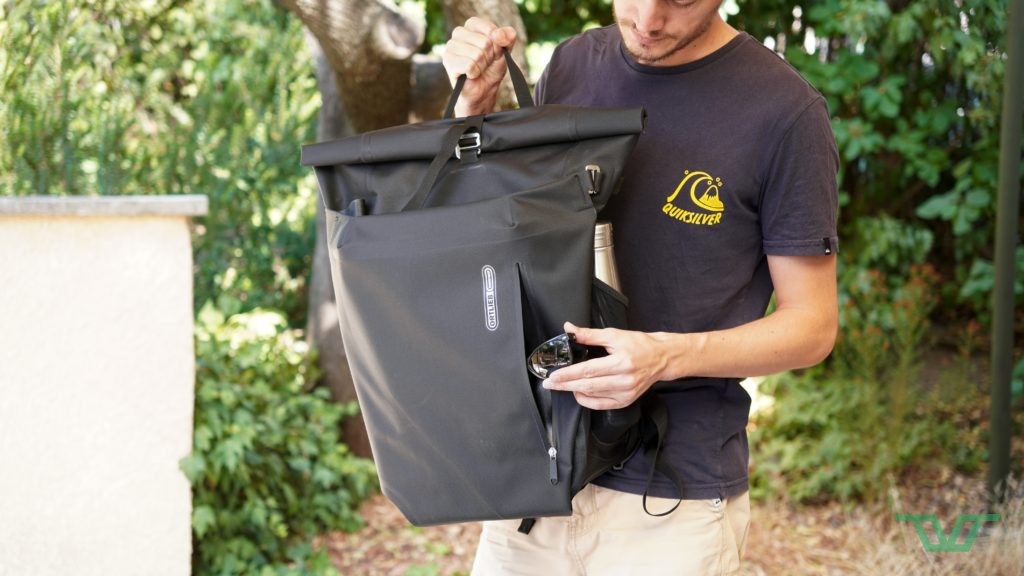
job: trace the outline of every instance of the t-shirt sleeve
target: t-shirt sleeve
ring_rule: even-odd
[[[764,254],[794,256],[832,254],[838,251],[837,220],[838,205],[837,176],[839,159],[825,101],[819,97],[805,108],[787,130],[773,154],[763,186],[760,212]]]

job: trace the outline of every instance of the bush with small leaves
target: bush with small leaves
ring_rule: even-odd
[[[378,487],[372,462],[351,455],[339,437],[339,420],[356,412],[356,404],[340,405],[330,402],[326,389],[309,389],[316,376],[314,358],[303,341],[297,339],[280,312],[261,309],[226,317],[208,302],[198,315],[196,331],[197,373],[193,453],[179,462],[193,488],[193,572],[198,576],[209,574],[334,574],[324,552],[312,550],[311,538],[327,531],[357,529],[363,523],[356,506]]]

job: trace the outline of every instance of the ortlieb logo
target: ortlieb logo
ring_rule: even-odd
[[[488,330],[493,332],[497,330],[499,323],[497,300],[497,291],[496,274],[494,268],[489,265],[485,265],[481,271],[482,277],[483,293],[485,316],[485,325]]]

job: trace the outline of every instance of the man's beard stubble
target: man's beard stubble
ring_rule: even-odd
[[[675,39],[676,43],[660,55],[647,56],[634,50],[626,41],[621,28],[626,27],[635,31],[635,23],[624,19],[620,19],[613,6],[613,14],[623,40],[622,44],[625,51],[639,63],[645,65],[651,65],[668,58],[684,49],[705,33],[713,22],[717,9],[709,13],[705,19],[691,32],[683,36],[661,35],[654,37],[659,38]]]

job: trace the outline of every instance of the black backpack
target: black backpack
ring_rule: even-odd
[[[527,355],[538,345],[561,332],[564,320],[583,326],[625,326],[625,297],[592,277],[595,216],[618,186],[624,164],[646,123],[641,108],[535,107],[523,76],[506,52],[521,109],[457,119],[451,117],[463,80],[455,88],[444,119],[385,129],[335,141],[303,146],[302,164],[314,167],[325,208],[331,268],[343,339],[383,490],[413,525],[571,515],[571,499],[587,483],[643,448],[653,466],[667,422],[664,408],[651,393],[624,410],[594,411],[579,406],[570,393],[545,390],[526,368]],[[660,461],[657,467],[678,480]]]

